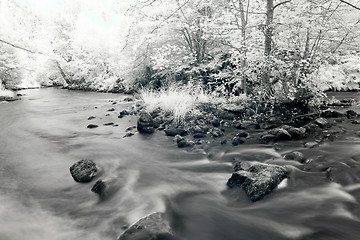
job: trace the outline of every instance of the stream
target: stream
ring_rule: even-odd
[[[278,144],[279,150],[270,145],[257,145],[221,146],[217,144],[196,148],[192,151],[180,149],[160,130],[151,135],[136,134],[131,137],[123,138],[127,128],[136,125],[137,116],[127,116],[121,119],[117,118],[119,112],[135,102],[117,102],[126,95],[74,91],[52,88],[20,91],[23,100],[0,104],[0,240],[116,240],[126,227],[152,212],[167,212],[176,233],[184,240],[277,240],[288,239],[321,240],[360,240],[360,134],[352,130],[354,126],[344,126],[344,137],[326,142],[315,148],[306,149],[301,141],[290,141]],[[232,172],[233,160],[253,160],[286,166],[291,174],[284,184],[263,199],[253,204],[240,189],[227,189],[226,183]],[[92,159],[100,169],[100,173],[89,183],[76,183],[69,172],[69,166],[82,159]],[[304,153],[310,163],[304,164],[282,159],[283,154],[294,150]],[[91,191],[93,184],[101,178],[108,184],[106,195],[101,197]],[[357,93],[342,93],[341,97],[360,97]],[[94,129],[86,128],[89,123],[100,125]],[[332,168],[331,177],[323,169]],[[106,111],[113,107],[116,111]],[[105,123],[115,123],[106,127]],[[88,120],[91,115],[96,118]]]

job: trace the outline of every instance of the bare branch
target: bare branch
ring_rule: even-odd
[[[360,7],[358,7],[346,1],[342,0],[340,0],[340,2],[344,3],[358,10],[360,10]]]
[[[276,4],[273,8],[274,11],[275,9],[276,8],[281,5],[291,2],[291,0],[289,0]]]

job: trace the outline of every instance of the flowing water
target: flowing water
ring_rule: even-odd
[[[269,145],[242,145],[237,147],[216,145],[189,151],[177,148],[163,132],[147,135],[136,134],[129,138],[124,138],[126,128],[136,125],[136,117],[130,116],[120,119],[116,118],[119,111],[135,103],[118,103],[114,105],[109,100],[125,98],[121,95],[72,91],[51,88],[47,89],[21,91],[24,95],[20,101],[0,104],[0,240],[101,240],[114,240],[131,224],[140,218],[153,212],[166,212],[175,230],[182,239],[203,240],[302,239],[307,240],[328,239],[360,239],[360,137],[349,125],[344,137],[311,149],[304,149],[302,141],[281,143],[278,151]],[[226,189],[226,183],[232,172],[232,162],[236,159],[274,163],[285,166],[291,175],[283,185],[259,202],[252,203],[240,189]],[[70,175],[69,166],[82,159],[92,159],[101,170],[91,183],[76,183]],[[311,162],[306,164],[283,160],[282,155],[291,150],[302,151]],[[103,179],[108,185],[106,194],[101,198],[90,190],[97,179]],[[89,123],[99,124],[97,129],[86,129]],[[114,122],[118,126],[104,126],[109,122]],[[87,120],[89,116],[96,116],[94,120]],[[106,111],[113,106],[116,111]],[[325,170],[331,167],[331,173]]]

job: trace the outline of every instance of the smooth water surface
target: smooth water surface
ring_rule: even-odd
[[[164,133],[159,131],[152,135],[137,134],[123,139],[127,128],[136,125],[136,117],[128,116],[121,119],[117,118],[118,112],[135,103],[120,102],[125,96],[112,94],[81,92],[50,88],[46,89],[21,91],[24,95],[20,101],[0,104],[0,240],[7,240],[101,240],[114,240],[131,224],[140,218],[154,212],[166,212],[177,234],[183,239],[195,240],[312,239],[360,239],[360,136],[349,125],[344,137],[312,149],[305,149],[302,142],[291,142],[280,144],[280,151],[269,145],[244,145],[236,147],[215,145],[204,148],[199,147],[193,151],[178,149]],[[289,170],[290,176],[282,188],[277,189],[260,201],[252,203],[240,189],[227,190],[226,181],[231,176],[233,160],[247,160],[273,163],[284,166]],[[82,159],[92,159],[101,170],[92,182],[83,184],[75,182],[70,175],[69,166]],[[303,152],[310,161],[307,165],[285,160],[280,156],[291,149]],[[105,196],[100,197],[90,190],[98,179],[104,180],[108,186]],[[89,123],[100,125],[95,129],[86,129]],[[104,126],[110,122],[118,125]],[[87,118],[91,116],[96,116],[91,121]],[[116,111],[106,111],[113,107]]]

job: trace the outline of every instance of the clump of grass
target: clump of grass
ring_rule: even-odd
[[[207,93],[199,86],[195,86],[193,84],[189,84],[185,85],[171,85],[163,89],[158,90],[148,89],[141,89],[141,97],[145,104],[147,110],[152,111],[160,107],[164,111],[173,113],[175,120],[179,121],[183,121],[186,115],[190,113],[195,111],[196,107],[200,104],[205,103],[214,102],[214,97]]]

